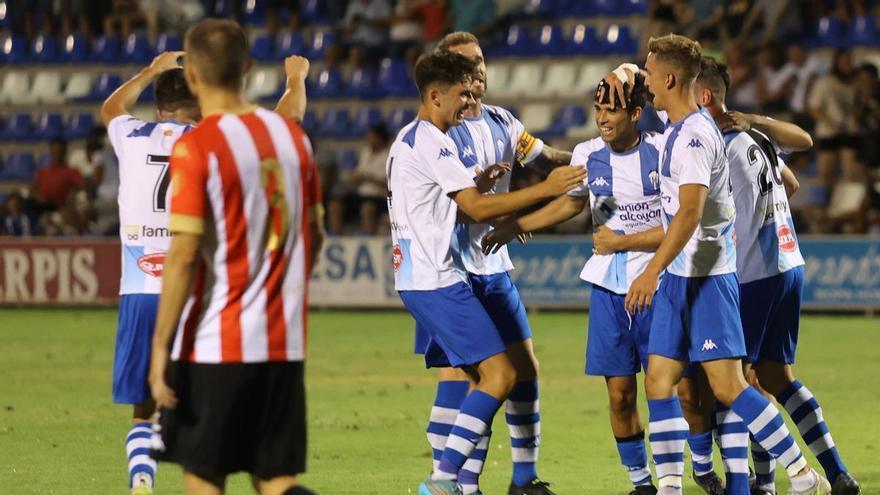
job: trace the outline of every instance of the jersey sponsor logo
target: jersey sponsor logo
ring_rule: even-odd
[[[701,350],[701,351],[705,352],[718,349],[718,346],[714,343],[712,339],[706,339],[703,344]]]
[[[143,226],[141,230],[142,236],[146,238],[165,237],[172,237],[171,231],[167,228],[163,227],[155,227]]]
[[[447,158],[453,156],[452,152],[448,149],[446,148],[442,148],[439,154],[438,159],[443,158]]]
[[[403,254],[401,249],[399,245],[395,244],[392,249],[392,260],[393,268],[395,272],[399,271],[401,265],[403,261]]]
[[[137,266],[144,272],[154,277],[161,277],[162,275],[166,253],[163,252],[159,253],[153,253],[142,256],[137,261]]]
[[[649,222],[652,220],[660,218],[660,209],[653,207],[651,203],[647,202],[637,202],[635,203],[620,204],[618,208],[621,213],[619,219],[625,222],[635,221],[638,222]]]
[[[604,177],[600,176],[599,176],[591,182],[591,185],[598,187],[608,186],[609,185],[607,181]]]
[[[688,143],[687,148],[702,148],[703,146],[699,139],[694,138]]]
[[[790,228],[786,224],[779,227],[777,232],[780,250],[784,252],[789,253],[794,252],[796,248],[796,242],[793,234]]]

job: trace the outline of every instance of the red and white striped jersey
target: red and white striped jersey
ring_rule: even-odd
[[[183,310],[172,351],[172,359],[202,363],[229,363],[303,360],[305,355],[310,209],[321,201],[319,179],[309,141],[298,125],[271,111],[259,109],[251,113],[209,116],[175,143],[170,160],[172,179],[171,219],[168,226],[173,233],[203,234],[201,260],[191,294]]]

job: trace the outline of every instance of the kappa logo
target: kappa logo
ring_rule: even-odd
[[[475,155],[474,154],[472,147],[469,145],[464,148],[462,152],[462,156],[463,158],[467,158]]]
[[[694,138],[688,143],[687,148],[702,148],[703,146],[699,139]]]
[[[718,346],[714,343],[712,339],[706,339],[703,344],[701,350],[704,352],[718,349]]]
[[[604,177],[600,176],[595,179],[591,182],[591,185],[598,187],[608,186],[609,184]]]
[[[447,158],[453,156],[452,152],[448,149],[446,148],[442,148],[439,154],[438,159],[443,158]]]

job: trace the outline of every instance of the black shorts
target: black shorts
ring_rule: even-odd
[[[836,151],[842,148],[847,148],[856,149],[860,147],[861,143],[860,137],[855,135],[841,134],[826,138],[819,138],[817,144],[817,149],[821,151]]]
[[[175,410],[160,409],[159,431],[164,449],[154,449],[152,453],[157,460],[177,463],[187,471],[206,479],[214,479],[244,470],[263,480],[305,472],[306,438],[304,367],[302,362],[207,364],[172,362],[169,366],[169,382],[179,400]]]

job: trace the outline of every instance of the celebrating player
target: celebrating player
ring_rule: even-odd
[[[467,283],[466,273],[454,266],[451,245],[459,209],[478,223],[509,214],[540,201],[563,194],[583,180],[584,171],[570,167],[558,167],[542,183],[511,193],[484,195],[477,190],[473,175],[459,162],[457,146],[446,133],[452,126],[461,124],[466,110],[475,103],[471,85],[476,73],[476,64],[469,58],[453,53],[433,53],[422,57],[416,65],[415,75],[421,98],[418,118],[401,130],[391,148],[387,165],[389,210],[392,232],[395,285],[404,304],[452,367],[466,368],[476,385],[462,402],[435,471],[420,487],[420,494],[443,495],[462,493],[457,481],[463,465],[487,430],[496,412],[515,384],[516,374],[497,328]],[[431,357],[426,355],[426,363],[431,366]]]
[[[645,67],[647,87],[654,95],[654,106],[667,112],[672,125],[665,131],[659,168],[665,237],[643,272],[632,283],[624,304],[630,312],[637,313],[655,303],[649,346],[649,364],[646,381],[650,420],[650,441],[662,495],[681,493],[682,487],[684,445],[688,430],[675,389],[689,361],[698,362],[705,371],[715,397],[741,418],[756,441],[783,464],[791,477],[792,494],[830,493],[830,484],[810,467],[772,404],[745,381],[739,359],[746,354],[739,314],[739,301],[733,229],[735,211],[722,137],[710,116],[699,108],[693,95],[693,86],[700,69],[701,51],[698,43],[678,35],[651,38]],[[666,272],[661,282],[658,277],[665,268]]]
[[[507,271],[514,269],[505,247],[496,254],[482,254],[479,240],[493,228],[488,224],[459,223],[452,239],[455,259],[462,264],[475,295],[486,310],[499,331],[517,375],[516,384],[506,403],[506,417],[510,431],[514,474],[508,492],[512,495],[551,494],[547,484],[539,480],[536,467],[540,442],[540,418],[537,373],[537,359],[534,354],[530,328],[524,307]],[[571,153],[554,149],[528,133],[519,120],[506,110],[482,103],[486,88],[486,66],[478,40],[472,33],[454,32],[444,37],[437,46],[437,51],[459,53],[475,61],[479,75],[474,82],[475,105],[466,110],[463,124],[451,128],[447,133],[456,144],[461,163],[473,174],[481,174],[491,192],[505,192],[509,191],[510,177],[505,167],[515,160],[525,165],[540,156],[557,163],[570,164]],[[430,356],[438,370],[439,381],[428,427],[428,438],[433,450],[436,469],[455,416],[469,389],[469,376],[463,371],[450,367],[422,327],[416,327],[416,352]],[[488,434],[479,444],[458,476],[464,495],[479,492],[478,479],[485,461],[489,440]]]
[[[170,158],[172,199],[169,229],[174,233],[165,263],[164,280],[153,342],[149,385],[161,410],[153,441],[154,456],[181,464],[184,469],[184,487],[189,494],[221,494],[228,474],[239,471],[249,472],[260,494],[310,494],[297,484],[296,475],[305,470],[305,405],[303,373],[308,278],[322,239],[319,181],[309,142],[298,125],[278,114],[249,104],[242,95],[243,78],[251,63],[245,32],[233,21],[208,19],[190,28],[185,39],[186,61],[184,72],[187,83],[198,100],[204,119],[176,142]]]
[[[782,160],[781,153],[808,149],[812,144],[810,135],[792,123],[728,113],[724,100],[731,80],[725,66],[704,56],[695,89],[698,103],[708,111],[723,130],[728,130],[724,135],[737,214],[735,223],[741,318],[744,330],[748,364],[752,366],[762,387],[774,396],[795,422],[804,440],[823,468],[835,495],[857,495],[860,490],[858,482],[850,475],[841,460],[818,402],[809,390],[796,379],[792,369],[797,345],[804,260],[800,252],[786,192],[797,190],[797,180]],[[775,495],[773,458],[756,443],[752,447],[758,484],[752,494]],[[740,480],[749,474],[738,473]]]

